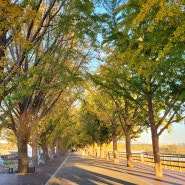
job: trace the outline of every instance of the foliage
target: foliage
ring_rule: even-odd
[[[82,113],[80,120],[80,126],[84,133],[85,139],[86,137],[86,143],[84,144],[90,144],[97,143],[101,145],[105,143],[108,143],[110,139],[111,134],[110,133],[110,128],[99,120],[97,116],[96,115],[92,113],[87,111],[87,112]]]
[[[33,128],[37,127],[37,124],[49,113],[66,89],[70,88],[79,82],[82,74],[81,70],[87,62],[88,54],[87,46],[91,46],[94,41],[93,35],[98,27],[93,20],[97,18],[94,14],[93,5],[90,1],[81,1],[77,0],[68,2],[68,0],[60,1],[56,0],[48,1],[22,1],[9,2],[2,1],[2,15],[1,22],[3,26],[0,31],[0,59],[2,63],[0,84],[2,88],[0,93],[1,113],[0,118],[4,125],[13,130],[17,138],[19,147],[19,153],[21,156],[22,149],[21,142],[28,143]],[[56,125],[55,120],[48,120],[44,131],[52,130],[53,125]],[[24,170],[25,174],[27,168],[25,162]],[[20,163],[26,161],[21,159]],[[84,41],[89,42],[86,45]],[[14,18],[11,16],[15,13]]]
[[[159,137],[173,122],[181,122],[184,117],[183,113],[184,107],[184,86],[183,82],[184,76],[184,38],[183,40],[184,6],[182,1],[145,1],[128,0],[115,10],[115,15],[114,15],[116,23],[114,23],[115,28],[113,30],[111,23],[109,29],[112,33],[112,37],[105,35],[108,38],[104,39],[109,47],[113,45],[111,62],[117,60],[117,65],[123,70],[118,74],[123,74],[125,78],[123,85],[122,83],[123,88],[126,93],[131,90],[132,94],[136,95],[142,102],[137,103],[143,107],[147,106],[146,111],[151,129],[154,157],[156,172],[156,176],[162,176],[162,172],[160,162],[159,141]],[[122,15],[122,19],[116,19],[116,16]],[[116,83],[120,83],[120,81],[115,80]],[[175,11],[178,14],[174,14]]]
[[[183,20],[182,16],[184,13],[181,0],[177,3],[167,3],[164,1],[157,3],[159,1],[145,1],[147,2],[139,1],[128,1],[118,8],[115,11],[116,28],[113,29],[118,31],[116,32],[112,31],[112,36],[111,38],[107,35],[108,40],[105,39],[108,44],[115,40],[114,48],[116,47],[117,49],[108,50],[109,54],[109,57],[107,62],[110,67],[102,67],[102,71],[105,70],[113,71],[113,74],[106,78],[110,79],[114,78],[113,84],[115,89],[116,85],[121,85],[126,97],[135,101],[135,99],[129,95],[131,91],[135,97],[139,97],[138,104],[142,104],[143,108],[147,103],[147,97],[152,94],[153,110],[156,118],[155,123],[157,127],[160,127],[159,136],[163,130],[169,127],[171,123],[181,121],[183,117],[182,113],[184,109],[183,91],[184,87],[182,80],[184,79],[184,57],[183,59],[184,47],[180,42],[172,38],[175,34],[179,26],[182,27]],[[168,46],[171,39],[175,42],[168,52],[167,51]],[[117,15],[122,15],[122,19],[116,19]],[[177,13],[175,16],[173,13],[177,8]],[[109,30],[113,30],[111,24]],[[166,53],[162,56],[160,53]],[[169,12],[165,10],[166,8],[170,11]],[[112,56],[110,56],[110,52],[112,52]],[[161,15],[163,11],[165,14]],[[122,37],[119,36],[121,32]],[[159,15],[161,16],[159,20]]]

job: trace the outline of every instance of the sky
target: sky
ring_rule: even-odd
[[[159,143],[160,145],[167,144],[177,144],[184,143],[185,145],[185,126],[184,122],[183,124],[177,124],[177,123],[172,126],[172,130],[170,134],[166,131],[163,133],[162,134],[159,138]],[[138,140],[137,138],[136,144],[137,142],[140,143],[150,144],[152,143],[151,138],[150,130],[148,130],[148,134],[146,133],[142,133],[141,137]]]

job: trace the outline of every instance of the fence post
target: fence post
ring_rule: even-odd
[[[175,170],[174,169],[172,165],[172,156],[170,154],[170,162],[171,170]]]
[[[140,157],[141,163],[144,163],[144,154],[142,153],[140,153]]]
[[[110,161],[110,152],[108,152],[108,158]]]
[[[178,161],[179,171],[182,172],[180,160],[180,155],[178,155]]]

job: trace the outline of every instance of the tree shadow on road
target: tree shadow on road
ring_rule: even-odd
[[[47,184],[50,185],[78,185],[76,184],[83,185],[95,185],[99,184],[104,185],[136,185],[136,183],[132,183],[131,180],[122,180],[117,177],[114,178],[107,175],[104,175],[100,173],[93,172],[89,170],[85,170],[79,167],[70,166],[66,167],[66,165],[64,168],[60,169],[54,177],[49,180],[51,181]]]
[[[147,182],[150,179],[154,183],[158,184],[160,181],[160,184],[164,184],[180,185],[185,184],[185,174],[180,172],[168,170],[163,169],[164,178],[156,178],[155,175],[155,171],[153,166],[151,166],[144,164],[139,163],[135,163],[133,168],[130,168],[126,166],[126,161],[120,161],[123,163],[116,165],[116,170],[121,171],[119,170],[124,170],[124,172],[125,172],[132,175],[144,178]],[[180,182],[177,182],[178,181]]]
[[[88,159],[88,164],[92,166],[96,166],[97,167],[106,169],[123,173],[124,174],[129,174],[133,176],[138,177],[142,179],[146,182],[149,182],[153,184],[163,184],[180,185],[185,184],[185,176],[181,175],[181,173],[178,173],[167,171],[164,170],[164,177],[162,178],[156,178],[155,176],[154,167],[146,165],[138,164],[136,163],[135,167],[134,168],[130,168],[126,166],[126,162],[125,161],[123,162],[122,160],[122,164],[113,164],[113,162],[112,161],[108,161],[101,159],[93,158],[87,159],[89,158],[82,158],[81,161],[82,164],[84,159],[86,162]]]

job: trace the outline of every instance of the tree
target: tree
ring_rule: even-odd
[[[117,109],[116,105],[110,94],[106,93],[106,90],[100,87],[95,87],[93,84],[90,88],[90,86],[88,88],[89,92],[90,93],[86,95],[85,102],[85,106],[87,111],[93,113],[98,119],[101,122],[109,128],[111,135],[113,143],[114,163],[118,163],[119,162],[118,158],[117,143],[118,139],[120,139],[123,135],[120,128],[120,123],[118,118]],[[90,84],[90,81],[88,81],[89,83]]]
[[[72,2],[54,0],[47,2],[41,0],[39,1],[30,2],[22,1],[17,1],[13,4],[9,2],[2,5],[5,11],[10,5],[14,6],[21,10],[20,16],[16,22],[12,20],[12,12],[7,11],[10,15],[10,18],[6,18],[7,14],[2,21],[8,24],[9,27],[2,34],[6,33],[6,37],[11,35],[10,43],[8,43],[8,47],[3,49],[4,54],[2,54],[3,64],[3,78],[2,83],[4,88],[1,109],[2,111],[1,118],[4,124],[13,130],[17,138],[19,155],[19,165],[18,169],[19,173],[26,173],[28,165],[27,150],[27,146],[32,130],[41,118],[47,114],[57,101],[64,89],[68,87],[72,80],[75,82],[80,74],[79,71],[86,61],[87,53],[84,49],[86,45],[81,43],[84,39],[90,43],[90,37],[94,31],[89,28],[92,21],[93,14],[91,11],[93,7],[92,3],[88,1],[82,2],[77,0]],[[84,29],[81,29],[82,23],[87,25]],[[7,121],[8,119],[12,121],[9,124]]]
[[[55,143],[56,145],[56,141],[59,142],[59,138],[61,138],[65,135],[69,136],[76,135],[70,131],[75,129],[71,128],[75,125],[76,121],[77,120],[74,120],[75,111],[75,107],[74,105],[76,100],[79,95],[80,91],[74,91],[75,87],[71,86],[71,88],[65,89],[61,95],[61,96],[55,105],[52,109],[40,122],[38,128],[36,128],[38,133],[38,143],[41,147],[43,150],[44,158],[44,162],[48,162],[49,159],[48,152],[49,147],[52,153]],[[72,141],[72,137],[71,137],[71,143]],[[66,106],[61,106],[61,105],[65,105]],[[53,154],[54,157],[54,152]]]
[[[184,109],[183,89],[184,89],[183,81],[184,77],[184,67],[183,63],[184,59],[183,55],[184,51],[183,37],[184,29],[184,14],[182,1],[151,1],[139,1],[131,0],[126,2],[115,11],[121,18],[115,28],[116,32],[112,32],[112,40],[110,39],[111,44],[115,40],[115,47],[118,52],[116,55],[117,59],[117,65],[131,71],[131,76],[127,76],[125,80],[129,88],[135,90],[135,94],[140,95],[147,106],[147,112],[151,130],[154,156],[155,169],[155,173],[157,177],[163,176],[160,159],[159,142],[159,137],[163,132],[166,129],[174,122],[180,122],[184,117],[182,113]],[[142,102],[138,102],[139,105]]]
[[[116,109],[115,113],[122,128],[124,135],[126,143],[127,163],[128,168],[133,166],[131,148],[131,140],[138,138],[142,132],[146,130],[149,125],[147,122],[146,109],[146,104],[142,103],[138,103],[143,101],[143,97],[135,93],[132,89],[127,86],[127,77],[131,76],[130,72],[129,70],[125,70],[126,66],[123,68],[117,65],[117,59],[112,50],[112,56],[109,52],[109,56],[105,64],[101,66],[98,70],[99,74],[93,76],[92,79],[103,89],[105,94],[109,96],[115,103]]]
[[[132,167],[134,166],[132,158],[131,143],[132,140],[135,139],[139,138],[143,131],[144,132],[146,130],[149,125],[147,123],[146,118],[146,114],[144,114],[144,111],[139,105],[132,101],[127,99],[123,94],[124,100],[120,102],[117,99],[116,104],[118,108],[119,121],[120,121],[122,129],[124,133],[125,139],[126,152],[127,160],[127,165],[128,167]],[[138,100],[138,98],[135,99]]]
[[[100,151],[95,154],[98,156],[102,156],[102,148],[103,144],[108,143],[110,143],[111,138],[111,134],[109,126],[101,121],[97,116],[97,115],[92,112],[88,112],[85,107],[83,108],[81,108],[80,121],[80,127],[79,134],[81,137],[80,143],[82,139],[83,142],[81,143],[85,143],[87,147],[87,145],[93,145],[94,148],[94,144],[97,143],[100,148]],[[82,135],[81,133],[82,131]]]

